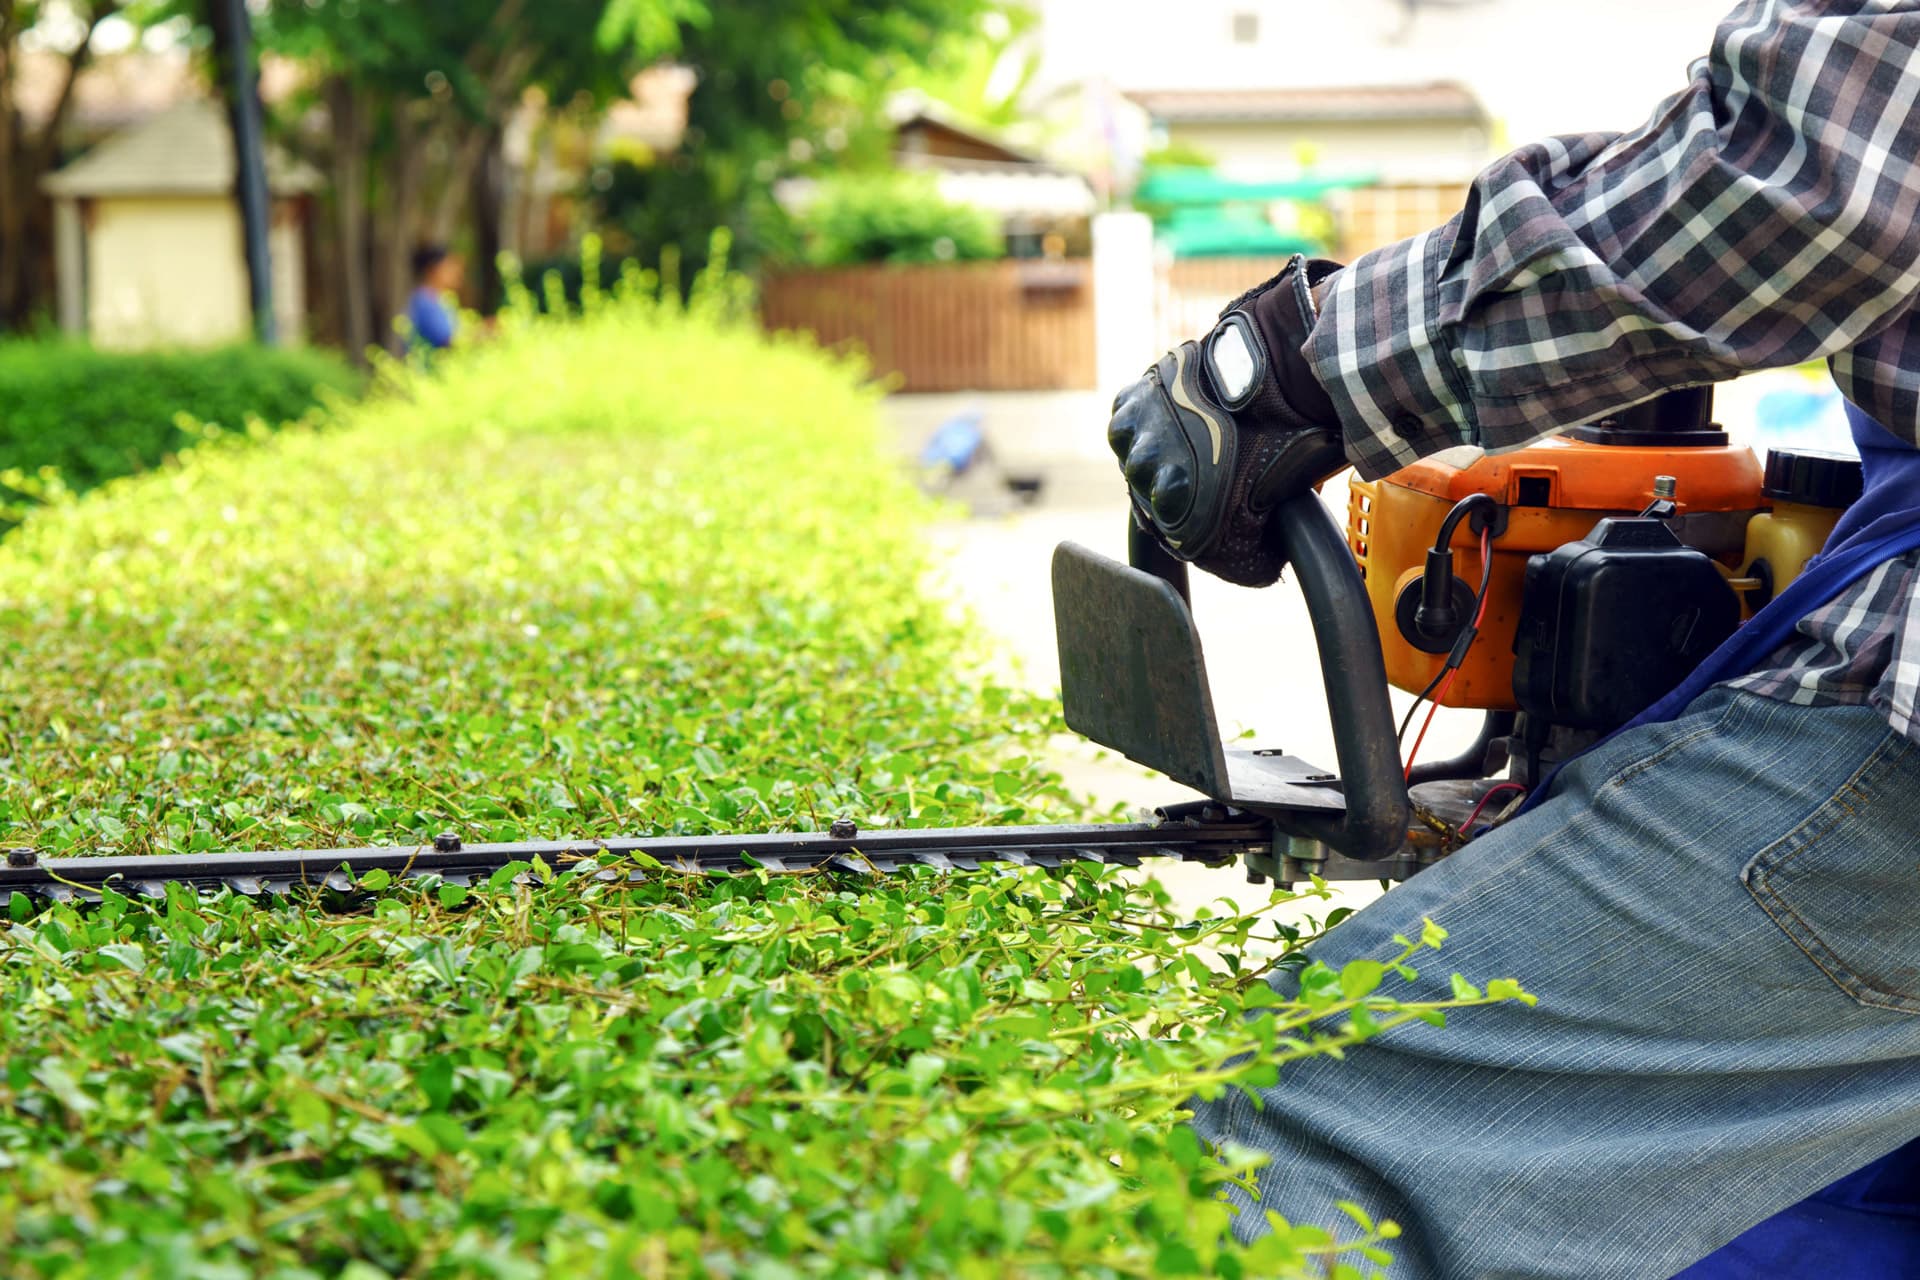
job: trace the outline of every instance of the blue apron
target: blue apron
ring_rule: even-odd
[[[1673,1280],[1892,1280],[1920,1276],[1920,1140],[1916,1140],[1755,1226]],[[1628,727],[1674,719],[1709,686],[1754,670],[1794,634],[1797,622],[1886,560],[1920,548],[1920,450],[1902,442],[1849,402],[1846,413],[1864,467],[1864,494],[1841,518],[1820,554],[1810,561],[1801,575],[1709,657],[1677,688],[1637,717]]]

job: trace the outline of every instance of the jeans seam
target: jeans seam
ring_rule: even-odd
[[[1905,1013],[1920,1013],[1920,996],[1878,986],[1854,971],[1824,939],[1818,930],[1773,886],[1774,876],[1811,850],[1847,820],[1858,816],[1872,804],[1874,797],[1860,785],[1863,777],[1906,744],[1906,739],[1889,733],[1843,784],[1796,827],[1754,855],[1743,882],[1758,906],[1811,962],[1848,997],[1865,1006]],[[1811,835],[1802,835],[1817,819],[1828,815],[1835,804],[1842,810]],[[1770,851],[1790,841],[1795,843],[1790,852],[1763,864]],[[1857,797],[1857,807],[1845,803],[1848,796]]]
[[[1710,722],[1695,729],[1669,743],[1652,754],[1624,764],[1618,771],[1604,780],[1595,790],[1596,796],[1601,792],[1624,784],[1667,759],[1673,754],[1720,730],[1738,713],[1743,710],[1738,700],[1731,700]]]

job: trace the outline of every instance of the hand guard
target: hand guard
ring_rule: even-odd
[[[1317,485],[1347,464],[1334,408],[1300,352],[1315,318],[1310,289],[1340,265],[1296,256],[1277,275],[1230,304],[1209,336],[1170,351],[1115,400],[1108,441],[1121,464],[1137,511],[1175,555],[1231,582],[1260,587],[1276,581],[1287,557],[1268,527],[1274,506]]]

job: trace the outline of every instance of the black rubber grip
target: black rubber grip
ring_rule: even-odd
[[[1343,532],[1315,495],[1308,493],[1283,504],[1275,514],[1314,628],[1346,808],[1340,818],[1289,815],[1275,824],[1293,834],[1319,840],[1352,859],[1384,859],[1402,848],[1408,833],[1409,806],[1390,702],[1381,644],[1364,584]]]

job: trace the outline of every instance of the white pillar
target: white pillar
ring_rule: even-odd
[[[1129,211],[1100,213],[1092,219],[1092,244],[1097,386],[1102,395],[1111,396],[1141,375],[1156,356],[1156,280],[1152,223],[1146,214]]]
[[[73,335],[84,334],[86,327],[86,307],[85,232],[77,198],[63,195],[54,201],[54,228],[58,323],[63,332]]]

